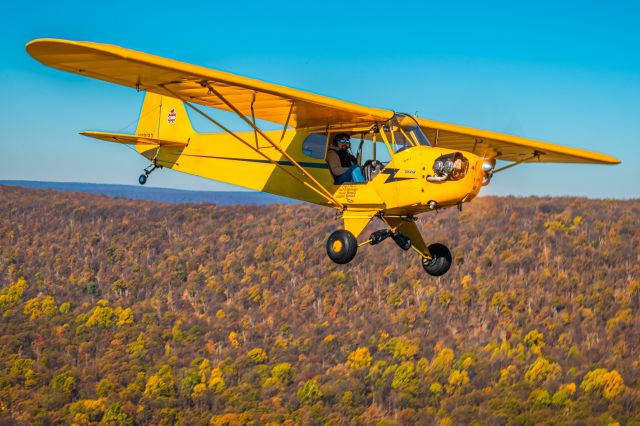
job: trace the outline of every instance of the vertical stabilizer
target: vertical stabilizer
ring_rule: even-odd
[[[149,92],[147,92],[144,101],[136,131],[136,136],[141,136],[172,141],[186,141],[195,133],[190,122],[184,103],[178,99]]]

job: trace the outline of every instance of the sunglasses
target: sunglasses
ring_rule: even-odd
[[[350,141],[350,139],[341,139],[337,141],[340,143],[349,143]]]

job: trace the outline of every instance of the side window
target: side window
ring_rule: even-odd
[[[313,158],[320,159],[324,159],[325,155],[326,143],[326,135],[314,133],[307,136],[302,145],[302,150],[304,154]]]

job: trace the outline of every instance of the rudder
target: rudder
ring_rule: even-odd
[[[136,131],[136,136],[142,136],[177,141],[187,141],[195,133],[190,122],[184,103],[178,99],[149,92],[146,93]]]

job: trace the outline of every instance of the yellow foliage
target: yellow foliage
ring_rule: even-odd
[[[570,396],[575,394],[576,392],[576,384],[574,383],[567,383],[569,384],[564,384],[559,387],[559,390],[566,392]]]
[[[459,371],[453,370],[449,376],[447,388],[448,393],[452,394],[454,393],[469,383],[469,378],[468,374],[466,370]]]
[[[514,383],[516,379],[517,369],[515,365],[510,365],[500,371],[500,376],[498,384],[505,385],[510,385]]]
[[[543,382],[549,378],[553,379],[559,376],[561,372],[561,367],[556,363],[549,362],[549,361],[542,357],[538,357],[528,368],[525,374],[525,380],[533,384]]]
[[[118,319],[116,324],[119,328],[120,327],[127,325],[133,324],[134,319],[132,309],[130,308],[123,309],[119,307],[116,309],[116,313],[118,317]]]
[[[226,317],[226,313],[221,309],[219,309],[216,313],[216,318],[221,319],[225,318]]]
[[[236,332],[232,331],[229,334],[228,338],[230,342],[234,348],[238,348],[240,345],[239,341],[238,340],[238,335]]]
[[[160,368],[157,374],[150,376],[146,384],[144,392],[145,395],[155,397],[160,396],[164,396],[168,397],[173,395],[174,392],[175,380],[171,371],[171,367],[165,365]]]
[[[267,361],[268,357],[265,351],[261,348],[254,348],[247,353],[247,356],[257,363],[263,363]]]
[[[217,393],[221,393],[225,387],[225,382],[220,368],[212,368],[210,378],[207,384],[208,388],[212,390]]]
[[[410,339],[405,336],[401,336],[399,337],[392,337],[387,341],[378,345],[379,350],[383,350],[389,352],[396,358],[403,360],[414,358],[419,352],[419,339]]]
[[[367,368],[371,365],[372,359],[371,355],[368,348],[364,347],[359,347],[348,355],[348,359],[346,363],[346,366],[352,369],[356,369]]]
[[[446,377],[448,375],[454,359],[454,353],[452,349],[444,347],[437,354],[432,361],[431,366],[431,371],[437,374],[440,374]]]
[[[87,320],[86,325],[89,327],[97,326],[101,328],[107,328],[111,326],[114,322],[116,317],[114,310],[106,305],[107,301],[101,300],[96,305],[92,311],[91,314]]]
[[[611,330],[615,328],[619,325],[628,325],[633,324],[633,311],[631,308],[621,309],[621,310],[617,312],[616,316],[612,318],[607,321],[607,329]]]
[[[277,336],[275,341],[274,344],[278,347],[282,348],[286,348],[288,346],[288,342],[287,341],[284,337],[280,336]]]
[[[0,291],[0,309],[8,309],[15,306],[20,300],[25,289],[29,287],[24,277],[20,277],[17,281],[9,285],[9,287]]]
[[[191,396],[194,397],[196,397],[203,393],[205,390],[206,392],[207,386],[203,383],[198,383],[200,384],[196,384],[193,388]]]
[[[603,390],[602,395],[607,399],[611,399],[621,393],[624,389],[624,382],[621,376],[616,370],[612,370],[604,375],[603,379],[604,381]]]
[[[27,301],[23,311],[25,315],[30,315],[30,320],[33,320],[42,316],[50,316],[54,314],[57,310],[54,297],[50,296],[40,295]]]
[[[454,424],[453,419],[449,417],[445,417],[439,422],[439,426],[453,426]]]
[[[437,396],[437,395],[441,394],[443,389],[442,385],[438,382],[434,382],[430,385],[429,389],[432,394]]]
[[[61,304],[59,308],[59,312],[62,314],[67,314],[70,310],[70,304],[69,302],[65,302]]]
[[[536,330],[531,330],[524,338],[524,342],[531,350],[535,354],[539,356],[541,355],[541,350],[545,344],[543,340],[544,336]]]

